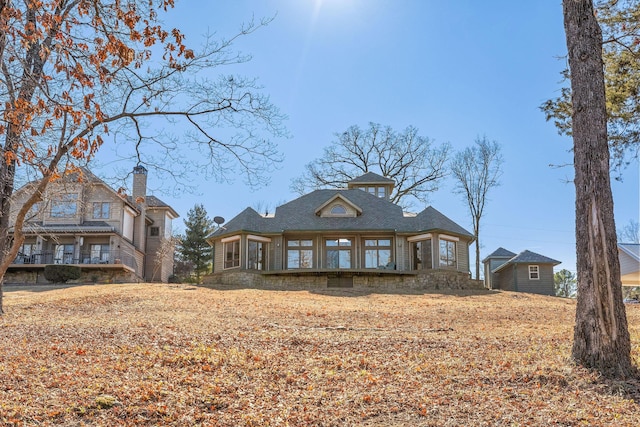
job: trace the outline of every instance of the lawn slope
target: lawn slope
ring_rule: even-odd
[[[10,426],[86,425],[119,426],[157,425],[246,426],[522,426],[640,425],[637,383],[610,384],[569,362],[575,305],[573,300],[504,292],[482,292],[463,294],[371,294],[350,292],[314,293],[306,291],[220,290],[177,285],[131,285],[73,287],[36,292],[16,290],[5,293],[6,315],[0,319],[0,424]],[[635,364],[640,362],[640,307],[627,307]]]

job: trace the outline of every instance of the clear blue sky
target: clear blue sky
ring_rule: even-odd
[[[257,77],[273,101],[289,118],[286,124],[292,138],[279,141],[285,160],[280,170],[271,171],[271,185],[257,190],[245,187],[239,179],[233,185],[202,181],[200,194],[184,194],[179,197],[155,193],[181,213],[176,225],[181,229],[188,210],[201,202],[211,217],[219,214],[228,220],[247,207],[260,203],[273,206],[297,197],[288,190],[291,179],[301,174],[305,164],[320,156],[335,134],[353,125],[365,126],[373,121],[400,130],[411,124],[437,144],[449,141],[456,151],[472,144],[479,134],[501,143],[505,160],[502,185],[492,191],[481,226],[482,258],[500,246],[517,253],[526,249],[563,261],[558,267],[575,271],[574,196],[571,167],[553,168],[549,164],[563,165],[571,162],[570,139],[558,135],[553,124],[547,122],[538,107],[546,100],[557,95],[566,52],[560,0],[519,1],[435,0],[182,0],[165,19],[168,25],[181,27],[191,43],[197,43],[205,32],[215,32],[220,36],[231,36],[243,22],[276,15],[271,25],[236,43],[237,49],[254,56],[250,63],[217,72]],[[639,218],[639,178],[637,162],[624,172],[624,183],[613,182],[616,222],[622,225]],[[466,205],[459,195],[452,194],[453,182],[449,179],[430,198],[430,204],[470,231],[471,224]],[[150,188],[162,188],[162,177],[149,176]]]

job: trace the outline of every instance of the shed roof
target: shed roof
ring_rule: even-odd
[[[505,268],[509,265],[518,264],[549,264],[556,265],[561,263],[561,262],[545,256],[532,252],[528,250],[525,250],[498,267],[493,272],[497,272]]]

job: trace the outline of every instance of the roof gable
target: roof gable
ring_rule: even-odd
[[[473,234],[472,234],[437,210],[431,206],[429,206],[412,218],[407,218],[409,223],[413,222],[413,228],[406,231],[418,231],[439,230],[464,236],[473,238]]]
[[[482,260],[483,263],[490,259],[500,258],[504,259],[505,258],[510,259],[517,255],[516,254],[504,248],[500,247],[497,249],[489,255]]]
[[[358,215],[362,214],[362,209],[357,205],[352,202],[341,194],[337,194],[322,204],[316,209],[315,214],[322,217],[354,217]],[[332,212],[333,208],[341,204],[342,203],[348,205],[343,214],[336,214]]]

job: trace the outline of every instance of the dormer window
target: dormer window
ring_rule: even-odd
[[[338,194],[324,203],[316,209],[315,214],[321,217],[332,217],[351,218],[360,215],[363,210],[346,198],[339,194]]]
[[[331,214],[334,215],[346,215],[347,213],[347,209],[342,205],[338,204],[338,205],[333,206],[330,211]]]
[[[380,198],[387,198],[387,191],[385,186],[358,186],[353,188],[359,188],[364,191],[368,192],[370,194]]]

